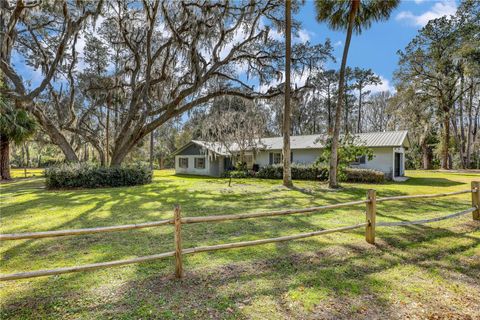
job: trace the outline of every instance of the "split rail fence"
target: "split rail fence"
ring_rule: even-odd
[[[135,229],[148,228],[166,225],[174,225],[174,250],[158,254],[122,260],[90,264],[86,265],[1,275],[0,281],[13,280],[100,269],[143,262],[170,257],[175,257],[175,274],[178,279],[184,276],[182,260],[183,255],[193,254],[203,252],[237,248],[300,239],[337,232],[341,232],[365,227],[366,241],[371,244],[375,244],[375,227],[388,227],[423,224],[449,219],[472,213],[474,220],[480,220],[480,182],[472,182],[471,189],[447,193],[431,194],[377,198],[375,190],[368,190],[366,199],[364,200],[307,208],[264,212],[194,217],[181,217],[181,206],[175,206],[173,219],[169,219],[145,223],[115,226],[81,229],[11,234],[0,234],[0,241],[6,241],[77,235],[123,231]],[[353,225],[280,237],[189,248],[183,249],[181,232],[183,224],[202,223],[247,219],[324,211],[344,207],[348,207],[366,204],[366,222]],[[441,197],[464,194],[471,193],[472,197],[472,206],[465,210],[449,215],[424,220],[393,222],[376,222],[376,204],[380,202]]]

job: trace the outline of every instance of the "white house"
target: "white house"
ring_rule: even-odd
[[[351,163],[351,167],[373,169],[384,172],[387,177],[394,180],[404,176],[405,160],[405,150],[410,146],[407,131],[392,131],[390,132],[381,132],[361,133],[355,135],[355,143],[369,147],[373,150],[374,157],[370,161],[364,156],[359,158],[357,163]],[[224,171],[232,166],[232,158],[238,150],[233,145],[229,153],[220,143],[192,140],[175,152],[175,169],[177,174],[192,174],[197,175],[220,176]],[[274,137],[272,138],[261,138],[255,152],[246,150],[245,157],[248,169],[269,165],[282,163],[282,157],[283,137]],[[324,145],[326,135],[304,135],[302,136],[291,136],[292,163],[311,164],[317,160]]]

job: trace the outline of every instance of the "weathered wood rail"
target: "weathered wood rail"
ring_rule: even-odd
[[[375,190],[368,190],[366,200],[355,201],[315,207],[264,212],[224,215],[203,216],[182,218],[180,205],[175,206],[173,219],[168,219],[144,223],[104,227],[79,229],[7,234],[0,234],[0,241],[5,241],[89,234],[115,232],[169,225],[174,225],[174,251],[136,258],[46,270],[31,271],[4,275],[0,275],[0,281],[14,280],[101,269],[149,261],[171,257],[175,257],[175,276],[181,279],[184,275],[182,257],[188,254],[245,247],[307,238],[331,233],[347,231],[365,227],[365,233],[366,241],[371,244],[375,244],[375,227],[389,227],[424,224],[454,218],[471,213],[474,220],[480,220],[480,182],[472,182],[471,189],[447,193],[431,194],[377,198]],[[350,206],[366,204],[366,222],[353,225],[286,236],[223,244],[190,248],[183,249],[181,232],[183,224],[215,222],[287,215],[317,212]],[[472,199],[472,207],[462,211],[444,216],[414,221],[386,222],[376,222],[376,204],[380,202],[414,199],[424,199],[457,195],[471,193]]]

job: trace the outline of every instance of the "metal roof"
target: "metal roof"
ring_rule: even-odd
[[[408,131],[390,131],[386,132],[379,132],[359,133],[354,135],[355,137],[354,142],[358,145],[364,145],[368,147],[400,147],[402,146],[409,147],[408,135]],[[328,136],[324,134],[322,135],[318,134],[316,135],[306,135],[292,136],[290,137],[291,145],[291,149],[319,149],[324,148]],[[229,153],[221,143],[217,142],[211,142],[196,140],[192,140],[190,143],[176,151],[174,154],[176,154],[192,143],[199,145],[203,148],[214,152],[221,155],[228,155]],[[283,147],[283,137],[273,137],[269,138],[261,138],[257,146],[257,149],[264,150],[281,150]],[[229,150],[238,151],[238,148],[233,144]]]
[[[388,132],[375,132],[355,134],[354,142],[358,145],[364,145],[368,147],[398,147],[403,146],[406,142],[405,146],[409,146],[407,136],[408,131],[392,131]],[[328,135],[316,135],[291,136],[291,149],[301,149],[324,148]],[[268,150],[283,149],[283,137],[274,137],[272,138],[262,138],[261,143],[265,145],[265,149]]]

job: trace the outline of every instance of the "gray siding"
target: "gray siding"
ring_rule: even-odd
[[[205,152],[200,146],[193,144],[190,145],[179,153],[176,155],[204,155],[205,153]]]
[[[393,173],[394,158],[393,157],[393,147],[385,147],[383,148],[370,148],[373,150],[374,156],[372,160],[366,159],[366,163],[357,165],[350,165],[355,168],[360,168],[371,169],[384,172],[386,176],[391,178]]]
[[[293,163],[304,164],[312,164],[319,158],[321,149],[292,149],[293,157]],[[264,166],[269,165],[269,153],[281,153],[283,150],[269,150],[267,151],[259,151],[256,157],[255,163],[260,165],[260,167]]]
[[[219,156],[214,159],[210,159],[210,174],[211,176],[220,177],[223,172],[223,166],[224,158]]]
[[[176,173],[183,174],[204,175],[220,177],[224,171],[224,156],[211,157],[204,155],[201,147],[191,145],[179,154],[175,156],[175,165]],[[374,155],[372,160],[367,159],[365,164],[352,165],[352,167],[359,168],[372,169],[384,172],[387,178],[392,178],[394,171],[394,156],[395,152],[402,153],[401,172],[402,177],[404,174],[405,149],[401,147],[396,148],[390,147],[372,147]],[[318,158],[322,149],[293,149],[293,163],[306,164],[306,165],[314,163]],[[254,163],[262,167],[269,165],[270,157],[270,153],[280,152],[283,150],[270,150],[266,151],[259,151],[256,155]],[[205,169],[194,168],[194,157],[205,157]],[[189,163],[188,168],[179,168],[179,157],[188,158]]]
[[[203,155],[175,155],[175,172],[178,174],[204,175],[207,176],[220,176],[223,172],[223,157],[221,156],[215,157],[215,158]],[[195,158],[205,158],[205,169],[195,168],[194,166],[195,162]],[[179,158],[188,158],[188,168],[183,168],[179,167]]]

